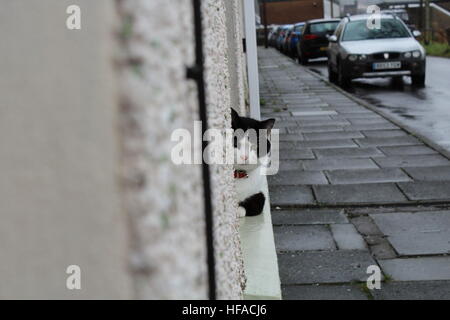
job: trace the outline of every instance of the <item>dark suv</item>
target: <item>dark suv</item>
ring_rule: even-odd
[[[297,55],[300,64],[307,64],[310,59],[318,58],[327,56],[328,42],[328,37],[333,34],[341,19],[319,19],[307,21],[304,27],[303,32],[297,44]]]

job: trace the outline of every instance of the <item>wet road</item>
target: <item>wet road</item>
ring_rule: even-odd
[[[346,90],[380,108],[382,108],[397,120],[407,125],[446,149],[450,152],[450,59],[434,57],[427,57],[427,64],[426,87],[422,89],[412,88],[409,77],[404,77],[403,81],[394,81],[388,78],[384,79],[372,79],[354,80],[351,88]],[[308,68],[325,76],[328,77],[326,61],[322,59],[311,62]]]

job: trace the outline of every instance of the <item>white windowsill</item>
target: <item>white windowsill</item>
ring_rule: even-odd
[[[244,292],[244,299],[249,300],[270,299],[281,300],[281,291],[277,260],[270,209],[270,199],[266,199],[263,214],[255,217],[247,217],[241,218],[240,225],[240,234],[243,252],[245,274],[247,279],[246,288]],[[267,179],[264,179],[264,187],[267,191]]]

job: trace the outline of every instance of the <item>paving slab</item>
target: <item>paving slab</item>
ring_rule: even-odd
[[[289,103],[286,105],[290,108],[296,108],[300,109],[307,108],[316,108],[314,109],[326,108],[330,107],[330,105],[326,103],[317,102],[301,103],[291,103],[293,102]]]
[[[362,147],[377,146],[394,146],[415,145],[419,145],[422,143],[414,137],[410,136],[402,136],[400,137],[378,138],[370,138],[358,139],[354,140]]]
[[[419,145],[417,146],[406,146],[384,147],[380,147],[379,149],[384,153],[387,155],[406,155],[422,155],[437,154],[437,152],[429,147],[424,145]]]
[[[261,111],[261,115],[263,119],[272,118],[286,117],[290,117],[291,116],[290,112],[286,111],[282,111],[282,109],[281,108],[277,108],[280,110],[276,111],[275,110],[265,111]]]
[[[335,90],[334,92],[329,92],[331,93],[324,94],[322,98],[327,101],[333,102],[340,103],[357,104],[355,102],[348,97]]]
[[[370,159],[356,159],[334,158],[324,158],[316,160],[307,160],[303,161],[303,166],[305,170],[311,170],[316,171],[344,169],[350,169],[354,170],[359,169],[378,169],[378,166]]]
[[[364,138],[364,137],[360,132],[356,131],[336,131],[338,132],[334,132],[312,133],[304,133],[305,140],[326,140],[343,139]]]
[[[311,160],[315,158],[313,153],[312,150],[304,148],[302,149],[299,148],[297,149],[292,148],[290,149],[283,147],[283,149],[278,150],[278,154],[280,159],[283,160],[307,160],[307,159]],[[273,152],[272,155],[276,155]]]
[[[280,140],[277,145],[275,142],[272,142],[271,145],[272,150],[281,150],[288,151],[292,149],[300,149],[298,146],[298,141],[282,141]]]
[[[377,117],[379,118],[353,118],[349,119],[350,123],[353,125],[362,125],[383,124],[390,124],[390,122],[385,119],[381,117]]]
[[[338,113],[335,111],[292,111],[292,115],[301,117],[302,116],[315,116],[324,115],[326,116],[331,115],[335,115]]]
[[[372,265],[376,265],[376,263],[367,251],[353,251],[339,250],[341,251],[285,253],[278,254],[279,268],[280,276],[282,284],[304,284],[327,283],[341,283],[357,281],[366,281],[368,277],[366,271],[368,266]]]
[[[331,148],[344,147],[348,148],[349,147],[353,147],[357,148],[358,147],[352,140],[348,139],[332,139],[331,140],[327,140],[305,141],[299,141],[297,144],[299,148],[316,148],[314,149]]]
[[[363,239],[356,229],[352,224],[334,224],[330,226],[331,232],[339,250],[367,250],[367,247]]]
[[[289,128],[288,127],[287,132],[291,134],[302,133],[324,132],[326,132],[342,131],[344,127],[336,125],[329,125],[325,126],[313,126],[307,127]]]
[[[397,182],[401,182],[412,181],[401,169],[391,168],[384,169],[375,169],[343,170],[337,170],[325,172],[331,184],[347,184],[370,183]]]
[[[405,196],[400,191],[395,184],[386,183],[382,184],[362,184],[340,185],[333,185],[315,186],[313,187],[317,198],[317,201],[322,204],[370,204],[393,203],[406,202],[407,200]]]
[[[382,259],[392,259],[397,258],[397,255],[395,251],[387,240],[381,238],[380,241],[374,244],[369,244],[368,237],[364,238],[368,244],[373,257],[377,259],[377,260]]]
[[[345,127],[344,130],[351,131],[361,131],[380,130],[385,130],[398,129],[398,127],[393,124],[389,123],[385,123],[381,124],[376,124],[356,125],[350,125]],[[341,110],[339,110],[339,113],[345,113]],[[356,111],[349,111],[349,113],[353,113]]]
[[[295,149],[291,148],[291,149],[284,148],[279,150],[279,158],[282,160],[295,160],[314,159],[315,157],[312,151],[312,150],[304,148],[300,149]],[[274,156],[274,153],[272,153],[272,156]]]
[[[356,113],[353,114],[351,113],[347,114],[340,114],[336,116],[332,116],[332,118],[341,119],[385,119],[380,116],[376,114],[372,113],[371,114],[369,113],[366,114]]]
[[[351,222],[357,229],[360,233],[366,236],[370,236],[371,235],[375,236],[382,235],[381,231],[370,216],[357,216],[359,217],[354,217],[350,220]]]
[[[425,182],[419,181],[411,182],[398,183],[399,188],[403,191],[410,200],[416,200],[414,201],[423,200],[450,200],[450,182],[446,181],[434,181],[430,182],[426,181]]]
[[[357,114],[355,113],[364,114],[362,113],[369,114],[369,113],[373,114],[374,113],[368,112],[369,110],[361,108],[360,106],[355,103],[351,101],[345,100],[336,99],[336,101],[332,101],[329,99],[327,99],[327,95],[323,94],[322,93],[321,97],[324,102],[328,103],[335,109],[340,113],[341,110],[348,110],[350,111],[346,113],[350,113]],[[350,112],[352,110],[355,112]]]
[[[313,149],[313,153],[314,152],[318,158],[331,158],[329,157],[338,158],[362,158],[381,157],[385,156],[381,151],[374,147],[369,147],[367,148],[337,148],[317,149]]]
[[[376,259],[390,259],[397,258],[397,255],[393,248],[384,235],[373,221],[370,216],[359,216],[351,219],[351,223],[355,226],[358,231],[363,237],[365,241],[369,247],[372,254]]]
[[[390,276],[393,280],[400,281],[415,281],[438,280],[450,280],[450,257],[446,256],[447,257],[432,257],[410,258],[383,260],[378,261],[384,273]]]
[[[335,250],[336,248],[332,235],[328,227],[323,225],[310,225],[306,226],[298,225],[293,226],[274,226],[275,245],[278,252],[290,251]]]
[[[284,95],[281,97],[284,102],[288,104],[288,103],[301,104],[309,104],[320,103],[322,102],[320,98],[306,97],[307,96],[300,98],[302,99],[298,99],[298,97],[293,97],[286,95]]]
[[[287,120],[289,121],[276,121],[274,125],[275,130],[276,129],[283,128],[294,127],[294,128],[298,126],[298,124],[297,122],[292,120]]]
[[[311,188],[307,186],[270,186],[270,201],[272,206],[290,206],[299,205],[314,204],[315,200]]]
[[[325,126],[329,125],[340,126],[345,126],[350,125],[350,122],[347,120],[342,120],[333,119],[329,120],[314,120],[308,121],[302,120],[298,121],[300,126],[302,127],[319,126]]]
[[[296,120],[294,121],[309,120],[316,120],[331,119],[330,116],[297,116],[292,116],[291,118]],[[288,109],[292,112],[296,111],[298,109]],[[328,110],[322,109],[320,110],[324,111],[326,111]],[[304,109],[301,110],[304,111]],[[308,109],[305,110],[308,111]]]
[[[300,133],[296,134],[280,134],[279,136],[279,140],[282,141],[300,141],[304,140],[304,138],[302,134]]]
[[[388,240],[400,255],[420,255],[443,254],[450,253],[450,211],[441,211],[439,212],[427,212],[409,213],[403,212],[380,214],[374,214],[370,216],[384,235],[388,236]]]
[[[450,161],[444,157],[440,155],[436,154],[437,155],[421,155],[389,156],[381,158],[377,158],[373,160],[381,167],[387,168],[402,167],[400,168],[415,167],[426,167],[437,166],[450,165]]]
[[[309,185],[328,184],[328,181],[323,172],[319,171],[298,171],[290,172],[282,171],[277,174],[268,177],[269,184],[274,186],[281,185]]]
[[[375,300],[450,300],[450,281],[414,281],[412,282],[394,282],[382,283],[381,290],[373,290],[371,293]],[[288,291],[287,292],[288,295],[295,294]]]
[[[285,300],[367,300],[368,296],[356,285],[342,285],[338,284],[336,285],[300,285],[282,286],[282,299]]]
[[[307,93],[295,93],[291,94],[281,94],[283,95],[277,94],[278,97],[289,98],[295,98],[300,99],[314,97],[311,94]],[[283,75],[284,77],[284,74]]]
[[[344,214],[342,209],[328,210],[330,209],[304,209],[300,210],[299,209],[295,210],[272,210],[272,221],[274,225],[315,225],[319,224],[326,225],[338,223],[348,223],[348,220]]]
[[[299,160],[283,160],[279,162],[279,171],[290,171],[303,170],[303,166],[301,161]]]
[[[415,180],[424,181],[450,181],[450,166],[438,166],[434,167],[418,167],[406,168],[404,169],[408,174],[410,176]]]
[[[373,130],[371,131],[362,131],[363,134],[368,138],[388,138],[406,136],[407,134],[405,131],[401,130]],[[395,149],[397,148],[392,148]]]
[[[368,110],[364,109],[357,105],[343,105],[333,104],[331,105],[340,115],[353,114],[374,114]],[[375,126],[378,128],[386,128],[385,125],[375,124],[377,125],[358,125],[363,128],[364,128],[368,126]],[[388,126],[392,128],[392,125]]]

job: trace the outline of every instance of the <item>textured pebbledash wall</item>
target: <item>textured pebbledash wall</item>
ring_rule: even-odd
[[[235,30],[236,26],[229,21],[235,22],[233,11],[225,10],[225,0],[205,0],[203,4],[204,25],[205,69],[209,126],[218,129],[231,128],[231,119],[230,110],[233,93],[238,97],[239,88],[238,83],[231,82],[231,74],[234,73],[233,78],[237,79],[238,70],[230,63],[230,56],[233,56],[233,60],[238,60],[236,48],[232,46],[235,42],[229,39],[228,29]],[[215,240],[217,268],[218,297],[222,299],[236,299],[241,298],[244,283],[243,264],[238,230],[237,205],[232,165],[211,165],[214,214],[215,218]]]
[[[121,84],[121,108],[122,154],[124,206],[130,218],[129,225],[132,247],[131,265],[138,297],[146,299],[191,299],[207,297],[206,258],[201,167],[197,165],[174,165],[170,158],[174,143],[169,140],[174,129],[182,128],[192,129],[193,121],[198,119],[198,106],[195,84],[186,78],[186,67],[194,62],[194,44],[192,2],[187,0],[117,0],[121,23],[120,37],[122,50],[119,60]],[[209,123],[211,128],[230,128],[230,106],[243,111],[245,98],[243,59],[241,43],[241,4],[239,0],[203,0],[205,48],[205,73]],[[241,299],[244,283],[243,264],[238,229],[237,207],[232,167],[228,165],[212,165],[211,169],[213,202],[215,223],[215,246],[218,299]]]
[[[171,150],[173,145],[170,139],[173,131],[179,128],[191,128],[198,115],[196,95],[194,84],[186,80],[186,67],[194,61],[194,45],[191,2],[183,0],[124,0],[118,1],[119,11],[122,20],[121,33],[123,55],[120,60],[122,85],[121,100],[121,126],[123,137],[123,155],[125,207],[130,217],[130,233],[132,237],[132,267],[138,299],[200,299],[206,297],[205,234],[204,230],[201,167],[192,165],[175,166],[171,160]]]

